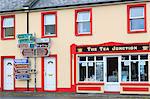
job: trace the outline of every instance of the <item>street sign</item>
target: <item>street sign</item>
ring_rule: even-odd
[[[28,49],[23,49],[22,51],[22,55],[25,57],[34,57],[34,49],[30,48]]]
[[[19,39],[18,42],[18,44],[23,44],[34,43],[34,39]]]
[[[27,44],[18,44],[18,47],[22,49],[27,48],[29,48],[29,45]]]
[[[36,41],[36,43],[50,43],[50,39],[48,38],[37,38]]]
[[[17,38],[20,39],[29,38],[33,38],[33,35],[31,34],[17,34]]]
[[[48,56],[49,54],[48,48],[37,48],[37,54],[36,52],[37,57],[39,57]]]
[[[14,59],[14,64],[28,64],[28,59]]]
[[[16,66],[15,64],[15,69],[25,68],[29,68],[29,65],[27,64],[17,64]]]
[[[29,80],[30,78],[30,74],[16,74],[15,76],[16,80]]]

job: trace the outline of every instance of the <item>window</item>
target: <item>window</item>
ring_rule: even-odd
[[[139,82],[146,81],[144,82],[148,81],[148,55],[146,54],[142,54],[144,55],[130,55],[122,56],[122,60],[121,64],[122,68],[121,74],[122,73],[121,77],[123,82],[130,82],[128,81],[133,82]],[[129,57],[128,61],[127,59],[126,61],[126,57]]]
[[[76,37],[77,36],[92,35],[92,10],[90,9],[82,9],[74,11],[76,12],[75,15],[75,28],[76,32],[75,30]]]
[[[145,32],[146,32],[146,4],[140,4],[136,5],[128,5],[127,9],[128,7],[128,32],[130,33]]]
[[[15,39],[15,16],[14,15],[10,15],[8,16],[1,16],[2,23],[1,26],[1,31],[2,35],[1,33],[1,39],[4,40],[8,40]]]
[[[79,56],[79,63],[78,61],[79,65],[79,81],[94,82],[104,81],[103,80],[104,78],[103,75],[104,77],[103,72],[103,65],[104,65],[103,61],[103,57],[101,56]],[[99,58],[98,60],[96,59]]]
[[[42,13],[42,37],[57,37],[57,16],[56,12],[46,12]]]

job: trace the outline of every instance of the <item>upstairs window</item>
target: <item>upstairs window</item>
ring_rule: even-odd
[[[13,15],[9,16],[2,16],[1,18],[2,22],[1,26],[2,26],[1,30],[2,28],[1,33],[2,31],[1,39],[4,40],[15,39],[15,16]]]
[[[79,9],[81,10],[76,10],[76,30],[75,28],[76,32],[76,36],[88,35],[92,35],[92,13],[91,9]]]
[[[136,5],[128,5],[128,32],[131,33],[142,32],[146,32],[146,5],[144,4],[140,4]]]
[[[42,28],[42,37],[56,37],[57,35],[57,23],[56,16],[56,12],[45,12],[47,13],[42,13],[42,25],[43,23]]]

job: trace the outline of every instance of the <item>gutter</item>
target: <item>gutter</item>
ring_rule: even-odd
[[[102,6],[117,5],[123,4],[134,3],[149,2],[150,2],[150,0],[140,0],[136,1],[138,0],[132,1],[134,0],[129,1],[131,0],[127,1],[123,1],[125,0],[119,1],[115,1],[103,2],[89,3],[80,4],[70,5],[59,6],[47,7],[36,8],[32,8],[35,4],[36,2],[37,4],[38,0],[33,0],[33,2],[29,3],[32,5],[26,5],[22,6],[25,7],[23,9],[15,10],[4,11],[0,11],[0,14],[6,13],[10,13],[15,12],[13,13],[18,12],[26,12],[26,10],[30,10],[30,12],[35,12],[43,10],[52,10],[67,9],[75,8],[84,7],[89,7],[98,6]]]

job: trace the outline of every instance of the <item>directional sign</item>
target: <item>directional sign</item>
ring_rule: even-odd
[[[37,38],[36,41],[36,43],[49,43],[50,41],[50,39],[48,38]]]
[[[25,68],[29,68],[29,65],[27,64],[17,64],[16,66],[15,64],[15,69]]]
[[[15,77],[17,80],[29,80],[30,78],[30,74],[16,74]]]
[[[18,44],[18,47],[22,49],[27,48],[29,48],[29,44]]]
[[[34,57],[34,49],[23,49],[22,51],[22,55],[25,57]]]
[[[17,38],[20,39],[28,38],[32,38],[34,36],[31,34],[17,34]]]
[[[37,54],[36,52],[37,57],[39,57],[48,56],[49,54],[49,52],[47,48],[37,48]]]
[[[19,39],[18,42],[19,44],[23,44],[34,43],[34,39]]]
[[[28,59],[14,59],[14,64],[28,64]]]

